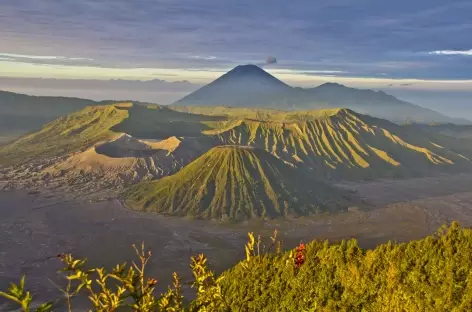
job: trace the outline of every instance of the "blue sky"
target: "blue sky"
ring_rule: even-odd
[[[185,80],[197,86],[210,81],[236,65],[248,63],[261,63],[269,56],[277,57],[278,63],[265,68],[291,85],[314,86],[326,81],[335,81],[358,87],[460,91],[472,90],[472,1],[406,0],[391,1],[377,0],[245,1],[195,0],[1,0],[0,5],[0,76],[7,77],[150,80],[157,79],[172,82]]]

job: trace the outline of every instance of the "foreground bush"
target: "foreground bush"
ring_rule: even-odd
[[[222,287],[224,297],[229,307],[236,311],[407,311],[472,311],[472,230],[460,228],[456,222],[449,227],[443,227],[434,235],[419,240],[401,244],[383,244],[372,250],[364,250],[359,248],[355,239],[330,246],[327,242],[314,241],[307,244],[304,256],[304,262],[298,269],[294,269],[292,259],[297,253],[293,251],[276,256],[267,256],[251,260],[250,265],[241,263],[223,274]]]
[[[472,311],[472,230],[460,228],[456,222],[449,227],[441,227],[436,234],[420,240],[401,244],[388,243],[371,250],[360,249],[355,240],[331,245],[326,242],[315,241],[307,245],[301,244],[294,250],[282,253],[280,243],[274,235],[268,248],[264,247],[259,237],[249,234],[250,239],[246,247],[246,259],[217,278],[208,270],[206,258],[202,255],[192,257],[191,263],[194,279],[192,286],[196,292],[196,299],[185,307],[179,277],[174,272],[174,283],[164,295],[156,296],[154,290],[157,280],[145,276],[145,267],[152,253],[135,248],[139,261],[130,265],[122,264],[109,271],[102,268],[85,269],[86,260],[75,259],[69,254],[59,256],[65,266],[64,271],[68,284],[63,290],[70,311],[73,304],[73,298],[80,292],[87,292],[93,311],[115,311],[120,307],[128,306],[134,311],[144,312],[153,311],[387,311]],[[23,311],[30,311],[31,295],[24,290],[24,277],[18,285],[11,285],[9,292],[0,294],[21,305]],[[47,303],[33,311],[52,311],[52,303]]]

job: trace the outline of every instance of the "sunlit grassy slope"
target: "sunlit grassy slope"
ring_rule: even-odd
[[[129,103],[121,103],[112,105],[88,107],[78,112],[60,118],[42,127],[40,131],[26,135],[4,146],[0,146],[0,165],[8,165],[17,164],[49,157],[66,155],[75,152],[83,151],[102,141],[109,141],[121,133],[125,133],[142,138],[164,139],[171,136],[202,136],[203,131],[213,129],[204,122],[212,123],[224,118],[220,117],[204,116],[194,114],[180,113],[161,106],[154,106],[146,107]]]
[[[83,109],[82,111],[65,116],[43,126],[41,130],[27,135],[7,145],[0,148],[0,163],[3,165],[20,163],[47,157],[63,155],[68,153],[86,148],[100,141],[105,140],[113,136],[114,134],[111,128],[120,123],[128,117],[127,109],[116,106],[93,106]]]
[[[325,176],[348,178],[359,178],[385,176],[403,176],[428,174],[438,171],[470,168],[470,148],[456,140],[443,137],[410,131],[387,121],[359,114],[347,109],[332,109],[316,111],[286,113],[282,121],[264,121],[249,119],[232,120],[225,125],[221,125],[205,133],[214,136],[222,144],[233,144],[259,147],[295,165],[308,167]]]
[[[472,169],[472,141],[444,136],[397,125],[387,121],[356,113],[347,109],[331,109],[304,111],[284,111],[269,109],[258,109],[219,107],[179,107],[130,105],[91,107],[48,124],[40,130],[0,148],[0,164],[5,165],[21,163],[31,160],[83,151],[102,141],[107,141],[119,133],[126,133],[136,138],[159,140],[175,136],[181,139],[186,150],[178,149],[185,159],[184,164],[213,147],[223,145],[236,145],[257,147],[318,177],[346,179],[358,179],[384,177],[401,177],[429,175],[441,172],[454,172]],[[190,149],[198,146],[198,153]]]
[[[263,150],[245,147],[229,146],[221,146],[212,149],[173,175],[156,181],[143,182],[129,189],[124,195],[125,203],[136,210],[157,212],[163,214],[212,219],[241,219],[306,215],[328,211],[339,211],[347,208],[347,199],[351,197],[348,192],[327,185],[309,178],[302,172],[290,166]]]

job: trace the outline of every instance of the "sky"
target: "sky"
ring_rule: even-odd
[[[147,100],[167,104],[211,81],[236,65],[252,63],[262,65],[268,56],[277,57],[277,63],[264,66],[266,70],[292,86],[313,87],[328,81],[341,83],[354,87],[380,89],[408,100],[415,99],[416,103],[446,112],[454,106],[458,110],[452,114],[462,114],[472,103],[472,0],[399,0],[395,1],[363,0],[301,0],[297,1],[225,0],[0,0],[0,89],[39,94],[80,96],[94,98]]]

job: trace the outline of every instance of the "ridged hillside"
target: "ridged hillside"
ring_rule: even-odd
[[[349,193],[309,178],[305,174],[286,164],[272,155],[262,150],[247,147],[223,146],[212,149],[191,163],[175,174],[156,181],[142,182],[132,187],[123,195],[125,204],[136,210],[159,213],[169,215],[186,216],[209,219],[233,219],[237,220],[253,218],[272,218],[286,216],[295,216],[308,215],[328,211],[339,211],[347,208],[348,199],[352,199]]]
[[[111,138],[117,134],[110,130],[114,126],[122,122],[129,116],[127,110],[113,105],[108,106],[94,106],[88,107],[78,112],[57,119],[43,126],[40,131],[26,135],[15,141],[7,145],[0,147],[0,164],[5,165],[23,163],[32,160],[43,158],[63,155],[75,151],[87,148],[103,140]]]
[[[428,176],[438,173],[467,171],[472,169],[472,141],[444,136],[397,125],[387,121],[359,114],[347,109],[331,109],[304,111],[284,111],[268,109],[256,109],[217,107],[213,110],[207,107],[182,108],[178,110],[155,105],[145,106],[125,103],[105,106],[88,107],[81,111],[58,119],[44,126],[40,131],[29,134],[7,145],[0,147],[0,163],[2,178],[6,180],[33,178],[42,183],[49,182],[51,178],[64,178],[64,184],[81,184],[93,181],[107,181],[107,185],[119,186],[136,183],[142,180],[159,178],[176,172],[213,147],[225,145],[249,146],[263,149],[281,160],[310,173],[313,177],[336,179],[360,179],[386,177]]]
[[[262,148],[276,156],[298,166],[307,167],[315,171],[317,175],[349,179],[356,178],[428,175],[437,172],[471,169],[471,162],[469,158],[472,154],[470,148],[453,139],[446,140],[442,137],[413,132],[387,121],[359,114],[347,109],[331,109],[318,111],[288,114],[285,121],[263,121],[247,119],[233,121],[227,125],[208,132],[221,144],[234,144]]]
[[[5,166],[25,163],[32,160],[38,160],[81,152],[91,148],[98,144],[113,140],[125,133],[134,137],[155,140],[164,140],[170,137],[181,136],[196,137],[203,136],[203,131],[212,129],[211,124],[217,124],[224,117],[205,116],[174,111],[165,107],[155,106],[141,106],[128,103],[121,103],[112,105],[88,107],[78,112],[59,118],[54,121],[43,126],[41,130],[24,136],[6,146],[0,146],[0,164]]]

